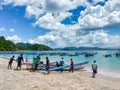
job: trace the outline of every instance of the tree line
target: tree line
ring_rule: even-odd
[[[48,46],[41,44],[36,44],[22,43],[18,43],[16,44],[9,40],[7,40],[2,36],[0,36],[0,51],[13,51],[26,50],[52,50],[52,48]]]

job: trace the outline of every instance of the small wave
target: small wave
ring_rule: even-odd
[[[98,74],[99,74],[112,77],[119,78],[120,78],[120,73],[112,72],[100,70],[98,70]],[[92,72],[90,69],[86,68],[87,73],[88,72]]]
[[[0,58],[9,59],[9,57],[7,57],[0,55]]]
[[[113,77],[120,78],[120,73],[112,72],[100,71],[97,73],[104,75]]]

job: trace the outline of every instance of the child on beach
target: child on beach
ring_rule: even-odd
[[[9,63],[8,64],[8,70],[9,68],[12,69],[12,64],[14,59],[15,61],[14,57],[16,56],[12,56],[10,59]]]
[[[94,59],[94,63],[92,64],[92,68],[93,74],[92,72],[92,77],[95,78],[95,76],[97,73],[97,69],[98,67],[96,61]]]

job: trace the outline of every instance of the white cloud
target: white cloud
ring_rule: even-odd
[[[93,0],[93,4],[96,4],[100,2],[105,2],[105,0]]]
[[[4,0],[3,4],[5,5],[12,4],[14,6],[26,6],[26,10],[25,17],[30,18],[33,16],[36,18],[36,22],[32,24],[35,26],[35,25],[39,25],[41,27],[53,30],[60,30],[60,27],[62,27],[61,30],[72,29],[78,29],[92,27],[103,27],[110,24],[116,23],[120,23],[120,4],[119,0],[108,0],[106,3],[105,0],[93,0],[93,6],[92,4],[87,1],[89,0],[58,0],[60,1],[54,0],[19,0]],[[82,6],[87,8],[86,9],[80,13],[80,18],[79,16],[78,23],[75,25],[65,25],[60,22],[64,20],[64,19],[71,16],[73,14],[67,11],[77,8],[78,6]],[[101,6],[99,5],[94,6],[94,4],[98,3],[99,2],[105,2],[105,6]],[[73,27],[76,26],[78,27]]]
[[[44,2],[45,4],[43,8],[44,12],[45,12],[47,13],[43,15],[45,16],[40,17],[37,19],[36,20],[35,24],[33,25],[40,25],[38,26],[42,27],[52,30],[61,30],[72,29],[72,26],[70,25],[65,25],[60,22],[62,21],[67,17],[69,17],[73,14],[67,11],[70,11],[68,10],[74,9],[81,5],[85,6],[89,5],[86,0],[80,0],[82,1],[77,0],[71,1],[72,0],[68,0],[62,1],[64,0],[59,0],[59,2],[56,0],[46,0],[48,1]]]
[[[11,27],[10,32],[14,32],[15,31],[13,27],[12,29]]]
[[[24,6],[22,5],[26,6],[26,10],[25,17],[30,18],[33,16],[36,18],[36,21],[34,25],[39,25],[40,27],[49,28],[47,29],[56,30],[54,29],[58,30],[61,26],[62,28],[61,27],[62,31],[64,28],[64,30],[68,28],[69,27],[70,29],[70,26],[63,26],[65,25],[61,24],[61,21],[65,19],[67,17],[69,17],[73,14],[67,11],[69,11],[69,10],[77,8],[79,6],[86,6],[90,4],[86,1],[88,0],[66,0],[62,1],[64,0],[59,0],[59,2],[56,0],[29,0],[31,1],[27,0],[4,0],[4,4],[3,2],[4,5],[12,4],[14,6]],[[46,16],[48,16],[48,13],[52,15],[49,17],[52,18],[49,21],[48,23],[48,20],[49,19],[50,18]],[[55,24],[55,27],[52,26]],[[54,21],[50,21],[52,19]],[[46,18],[49,18],[48,19],[44,19]],[[42,21],[39,20],[43,19],[42,20]],[[42,16],[44,17],[41,17]],[[43,21],[44,20],[44,23]]]
[[[93,32],[92,30],[89,34],[83,35],[80,34],[82,33],[78,31],[80,30],[70,31],[66,30],[68,31],[53,31],[43,36],[39,36],[38,38],[29,40],[29,43],[39,43],[47,45],[53,48],[60,47],[76,46],[85,46],[92,47],[90,46],[101,47],[119,47],[120,45],[120,36],[113,36],[109,35],[105,32],[103,30],[95,31]]]
[[[3,10],[2,4],[2,0],[0,2],[0,10]]]
[[[15,6],[19,6],[17,5],[21,6],[25,5],[30,1],[28,0],[3,0],[3,4],[2,2],[3,5],[13,4]]]
[[[30,18],[35,17],[35,22],[32,24],[35,26],[37,25],[46,29],[50,29],[52,31],[42,36],[39,36],[35,39],[30,39],[29,42],[32,43],[38,43],[45,44],[54,48],[54,46],[57,47],[76,46],[98,46],[105,47],[120,46],[120,36],[112,36],[103,31],[104,29],[104,27],[107,26],[117,23],[117,24],[120,23],[120,4],[119,0],[108,0],[106,3],[105,0],[93,0],[93,2],[92,4],[88,2],[88,0],[44,0],[4,0],[4,5],[12,4],[14,6],[26,6],[26,10],[25,17]],[[61,23],[61,21],[62,21],[68,17],[72,17],[72,13],[68,12],[70,10],[75,9],[79,6],[87,7],[86,8],[84,11],[80,12],[80,15],[78,19],[78,23],[71,25],[66,25]],[[103,30],[96,31],[92,31],[91,27],[92,28],[96,28],[98,27],[102,27],[103,29]],[[95,4],[99,2],[105,2],[105,4],[104,6],[96,5]],[[21,40],[18,36],[14,36],[14,38],[12,37],[10,38],[9,36],[10,39],[18,38],[14,40],[15,41],[17,41],[17,39]],[[83,35],[87,30],[87,29],[91,31],[91,32],[84,35]]]
[[[109,0],[109,1],[105,3],[105,6],[101,6],[99,5],[93,6],[89,4],[89,3],[85,1],[81,1],[80,3],[76,0],[74,0],[74,2],[66,0],[69,1],[67,2],[69,3],[60,1],[61,3],[56,2],[56,0],[52,0],[54,1],[49,1],[45,7],[45,8],[44,12],[48,12],[41,17],[37,18],[35,24],[33,25],[39,25],[41,27],[46,28],[52,30],[68,30],[75,29],[73,30],[79,29],[79,30],[81,29],[103,27],[111,25],[116,23],[120,23],[120,2],[117,0]],[[80,13],[80,17],[78,19],[78,23],[77,23],[73,25],[65,25],[60,22],[65,19],[67,17],[69,17],[73,14],[69,12],[66,11],[69,10],[73,9],[80,5],[82,5],[88,7],[85,10]],[[94,0],[93,3],[103,2],[106,0]],[[64,8],[61,6],[66,5],[66,7]],[[51,9],[49,8],[50,6],[51,8]],[[53,4],[53,8],[52,6]],[[85,3],[87,4],[84,4]]]
[[[12,35],[14,36],[7,36],[6,39],[9,40],[13,41],[15,43],[21,42],[22,41],[21,38],[16,35]]]
[[[81,12],[81,16],[79,18],[79,22],[80,26],[85,28],[85,27],[89,28],[87,27],[103,27],[107,25],[116,23],[120,23],[120,4],[119,0],[110,0],[104,4],[106,5],[104,6],[99,6],[101,5],[86,7],[88,8],[84,9],[86,10]]]
[[[29,4],[26,4],[26,12],[25,17],[30,18],[33,16],[36,18],[40,17],[39,16],[44,14],[45,12],[44,8],[45,6],[45,0],[32,0],[27,3]]]
[[[0,30],[0,32],[4,32],[6,29],[3,27],[1,27]]]
[[[38,21],[36,21],[35,25],[40,25],[38,26],[49,28],[47,29],[58,30],[64,30],[65,29],[65,25],[62,24],[53,17],[51,13],[48,13],[42,17],[40,17]]]
[[[72,0],[66,0],[62,1],[64,0],[59,0],[59,2],[56,0],[46,0],[45,5],[45,10],[51,13],[60,13],[60,12],[69,10],[74,9],[79,6],[82,5],[83,6],[87,6],[88,4],[87,0],[75,0],[71,1]]]

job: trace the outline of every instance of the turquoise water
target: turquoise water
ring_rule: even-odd
[[[67,56],[53,55],[49,55],[47,51],[46,51],[43,53],[46,53],[46,54],[43,55],[40,55],[42,61],[45,62],[45,57],[48,56],[50,60],[50,62],[57,61],[58,61],[63,57],[66,64],[69,64],[70,62],[71,57],[74,61],[74,63],[86,61],[90,61],[89,62],[87,65],[87,71],[91,71],[91,64],[92,64],[94,60],[96,60],[98,65],[98,72],[99,74],[103,74],[106,75],[120,78],[120,56],[118,57],[115,56],[115,52],[117,52],[112,50],[108,51],[98,50],[99,51],[94,50],[96,51],[89,51],[85,50],[83,51],[56,51],[59,52],[63,52],[71,54],[73,54],[77,52],[78,53],[89,52],[96,53],[98,53],[93,56],[85,57],[85,55],[83,54],[76,56],[71,56],[65,55]],[[32,62],[32,58],[37,56],[37,55],[44,52],[40,52],[36,51],[38,52],[31,53],[33,52],[23,54],[24,60],[27,57],[30,62]],[[1,52],[0,56],[9,58],[13,55],[15,55],[16,59],[17,58],[19,54],[11,53],[6,53],[8,54],[2,53]],[[112,54],[110,55],[112,56],[108,57],[103,56],[107,54]],[[52,52],[52,51],[50,52],[49,53],[53,53]]]

